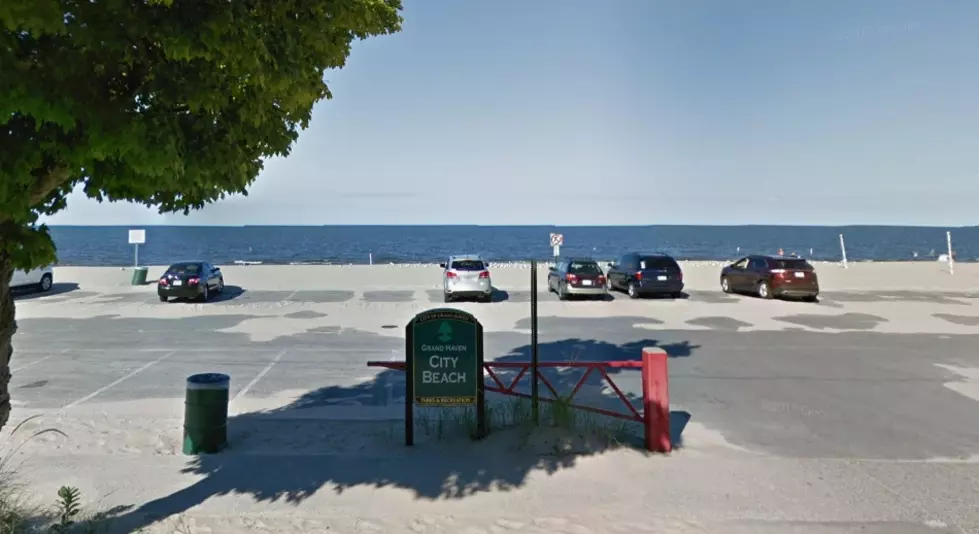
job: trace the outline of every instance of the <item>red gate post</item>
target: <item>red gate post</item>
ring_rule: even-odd
[[[670,420],[667,354],[661,347],[644,347],[642,351],[642,377],[644,420],[644,435],[645,447],[648,451],[667,453],[671,451]]]

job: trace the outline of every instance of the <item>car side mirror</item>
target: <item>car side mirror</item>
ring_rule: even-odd
[[[548,268],[549,272],[556,272],[556,268],[554,267],[550,267]]]
[[[607,267],[610,268],[610,269],[615,267],[615,264],[613,263],[607,263]]]
[[[488,269],[490,267],[490,263],[488,262],[484,262],[484,267]]]
[[[445,267],[446,269],[446,264],[444,263],[439,263],[439,267],[444,269]]]

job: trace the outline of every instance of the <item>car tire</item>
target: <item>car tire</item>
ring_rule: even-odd
[[[207,302],[210,298],[210,293],[209,289],[207,285],[204,285],[202,294],[199,296],[201,302]]]
[[[641,297],[640,293],[634,282],[630,282],[628,286],[627,292],[629,297],[633,299],[637,299]]]
[[[160,302],[168,302],[168,297],[160,295],[159,298]]]
[[[559,285],[557,291],[558,300],[565,301],[568,299],[568,295],[566,291],[565,290],[563,285]]]
[[[768,282],[763,281],[758,284],[757,293],[760,298],[768,300],[773,298],[772,292]]]
[[[614,291],[615,289],[613,285],[612,281],[610,277],[606,276],[606,290],[610,293]]]
[[[807,296],[802,298],[802,301],[805,302],[810,303],[814,303],[818,302],[818,297],[814,295],[810,295],[812,296]]]
[[[452,301],[452,297],[447,293],[443,293],[444,303],[451,303]]]
[[[215,290],[215,292],[219,294],[223,293],[225,287],[223,278],[219,278],[217,286]]]
[[[732,291],[730,285],[730,283],[728,277],[724,276],[722,277],[721,278],[721,288],[724,293],[730,294]]]
[[[38,285],[38,289],[43,292],[47,292],[50,291],[53,285],[53,276],[50,274],[44,274],[41,279],[40,283]]]

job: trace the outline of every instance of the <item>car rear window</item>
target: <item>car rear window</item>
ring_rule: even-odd
[[[669,270],[679,270],[679,265],[672,258],[661,256],[654,256],[650,257],[640,257],[640,270],[647,270],[662,269]]]
[[[770,261],[773,269],[800,270],[814,270],[813,266],[803,259],[775,259]]]
[[[593,261],[590,262],[586,261],[572,261],[567,271],[572,274],[582,274],[586,275],[595,274],[593,275],[603,274],[603,272],[597,263]]]
[[[482,271],[486,269],[483,262],[479,260],[457,260],[452,262],[451,269],[455,270],[466,271]]]
[[[175,274],[181,275],[186,274],[196,274],[200,273],[201,269],[201,265],[197,263],[183,263],[179,264],[175,264],[169,267],[168,272]]]

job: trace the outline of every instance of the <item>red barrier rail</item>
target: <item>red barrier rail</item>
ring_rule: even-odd
[[[586,368],[585,372],[577,382],[569,395],[561,400],[578,409],[613,417],[643,423],[645,449],[656,452],[670,452],[671,448],[669,417],[669,407],[667,355],[663,349],[656,347],[643,348],[641,361],[611,361],[605,362],[589,361],[543,362],[538,363],[537,379],[551,392],[552,397],[540,397],[541,401],[551,403],[562,397],[540,370],[547,368]],[[531,398],[529,394],[519,392],[515,389],[522,378],[527,375],[533,365],[529,362],[492,362],[484,362],[485,374],[492,378],[492,384],[485,384],[485,390],[516,397]],[[570,402],[595,371],[610,385],[627,409],[628,413],[617,412],[600,408],[576,404]],[[606,369],[638,369],[642,371],[643,413],[639,413],[609,375]],[[402,361],[369,361],[368,366],[404,371],[406,364]],[[519,369],[515,377],[506,386],[494,369]]]

